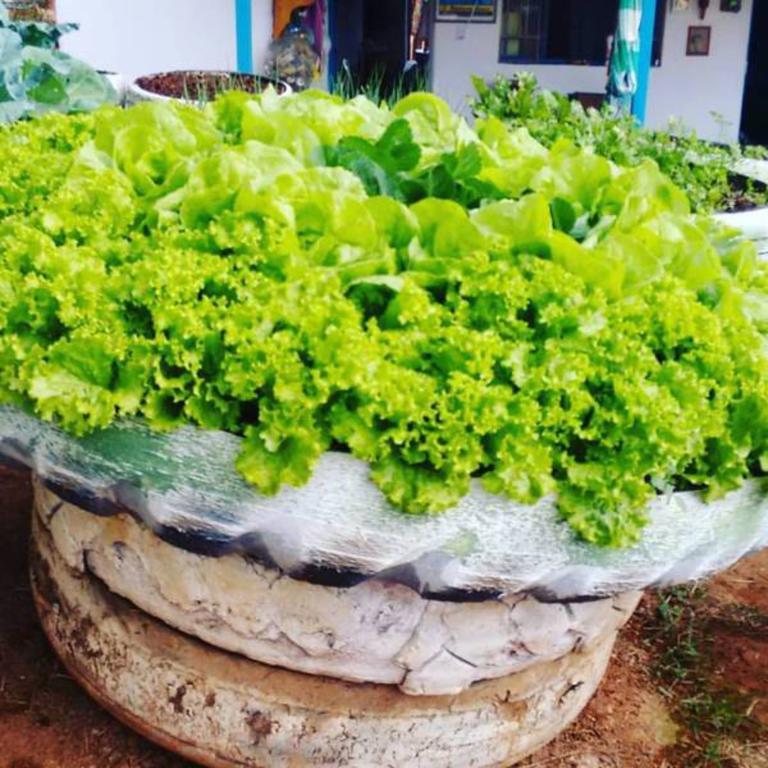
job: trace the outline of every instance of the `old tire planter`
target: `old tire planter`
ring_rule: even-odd
[[[542,603],[522,595],[477,602],[428,601],[402,585],[365,581],[358,590],[311,585],[256,566],[238,554],[215,558],[189,553],[165,543],[129,516],[99,517],[59,498],[36,480],[32,570],[34,593],[42,624],[54,648],[77,680],[113,714],[159,744],[209,766],[505,766],[534,752],[572,722],[595,691],[605,671],[617,632],[636,607],[639,593],[573,603]],[[270,631],[247,626],[261,610],[274,615]],[[285,586],[271,598],[263,587],[265,577]],[[360,639],[358,633],[367,620],[373,622],[373,633]],[[401,609],[414,620],[396,627]],[[391,654],[392,640],[403,645],[400,654]],[[365,681],[390,676],[389,683]],[[238,605],[241,616],[231,618]]]
[[[554,737],[580,713],[603,676],[617,632],[633,611],[642,588],[704,577],[768,543],[768,478],[754,478],[718,501],[706,502],[695,492],[661,494],[648,505],[649,523],[638,546],[624,550],[600,550],[577,540],[558,517],[552,497],[526,507],[488,493],[477,483],[458,505],[442,515],[416,518],[393,511],[369,479],[367,465],[345,453],[326,452],[306,485],[264,498],[242,480],[233,469],[241,439],[231,434],[186,427],[159,434],[136,422],[123,422],[79,440],[10,406],[0,407],[0,461],[30,468],[35,476],[32,574],[34,593],[45,632],[71,672],[108,710],[158,743],[210,766],[383,766],[461,768],[512,765]]]

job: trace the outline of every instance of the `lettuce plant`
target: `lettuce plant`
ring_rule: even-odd
[[[701,212],[737,210],[768,205],[768,192],[764,184],[742,177],[738,181],[732,170],[745,158],[765,158],[767,149],[760,147],[727,146],[704,141],[680,125],[672,126],[670,131],[654,131],[640,126],[632,115],[615,114],[607,107],[601,110],[583,108],[581,104],[562,94],[540,89],[534,74],[520,72],[513,80],[500,76],[490,85],[477,77],[473,79],[477,94],[472,106],[476,116],[496,116],[512,127],[526,127],[533,137],[548,147],[564,137],[622,166],[633,167],[651,159],[688,195],[694,209]]]
[[[269,91],[259,96],[230,93],[204,109],[149,102],[124,111],[105,107],[91,116],[49,116],[0,131],[0,397],[80,436],[124,417],[142,418],[157,430],[188,424],[244,435],[237,469],[264,494],[306,482],[318,457],[326,450],[346,450],[370,464],[372,479],[395,506],[411,514],[436,513],[457,503],[475,478],[494,493],[527,504],[554,492],[560,513],[580,536],[599,545],[624,546],[639,539],[648,498],[665,490],[698,488],[713,497],[768,469],[768,270],[749,243],[704,217],[692,215],[687,197],[650,162],[625,170],[564,140],[548,148],[490,116],[471,129],[434,95],[411,93],[389,109],[360,97],[349,101],[312,91],[281,98]]]

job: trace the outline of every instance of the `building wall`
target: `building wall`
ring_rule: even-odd
[[[665,127],[673,116],[706,138],[714,140],[734,140],[738,135],[753,0],[744,0],[742,11],[736,14],[720,12],[717,0],[711,3],[705,21],[699,21],[697,9],[667,14],[662,53],[662,66],[652,70],[648,98],[647,123],[654,127]],[[606,68],[601,66],[520,65],[498,63],[501,18],[499,10],[496,24],[435,23],[433,81],[434,90],[454,107],[464,109],[473,92],[469,75],[477,74],[490,81],[496,74],[510,75],[520,69],[532,71],[544,88],[566,92],[603,92],[606,82]],[[710,57],[689,57],[685,55],[688,25],[712,25]],[[713,116],[712,112],[718,113],[722,120]]]
[[[749,42],[750,25],[754,0],[744,0],[740,13],[724,13],[719,10],[720,2],[713,0],[704,21],[699,20],[698,11],[692,8],[688,12],[668,13],[662,53],[662,67],[651,72],[647,116],[649,124],[656,127],[663,127],[671,116],[677,117],[705,138],[722,141],[737,140],[740,125]],[[712,27],[709,57],[686,56],[687,30],[689,25],[708,25]]]
[[[566,92],[579,91],[604,91],[606,76],[606,67],[553,65],[520,65],[499,63],[498,59],[501,28],[501,13],[499,9],[496,23],[434,23],[433,89],[456,109],[464,109],[473,92],[470,76],[474,74],[489,80],[499,73],[508,76],[521,69],[533,72],[545,88]]]
[[[57,0],[58,20],[79,23],[81,29],[62,38],[62,49],[99,68],[131,76],[181,68],[222,69],[233,70],[236,66],[235,0]],[[272,0],[253,0],[253,15],[254,56],[257,70],[264,56],[272,34]]]

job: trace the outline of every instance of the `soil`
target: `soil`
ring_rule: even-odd
[[[730,173],[729,178],[731,190],[731,197],[721,206],[724,212],[743,212],[763,207],[767,185],[758,180],[748,178],[740,174]]]
[[[37,623],[27,579],[27,540],[29,531],[30,487],[27,475],[0,468],[0,623],[0,768],[192,768],[190,764],[158,749],[122,726],[83,693],[54,657]],[[707,762],[705,754],[696,752],[700,740],[680,712],[680,702],[693,691],[666,686],[654,672],[665,649],[656,638],[658,594],[649,593],[619,639],[606,679],[580,719],[558,739],[520,765],[526,768],[692,768],[710,765],[731,768],[768,768],[768,732],[750,730],[749,738],[735,738],[724,744],[725,761]],[[715,688],[738,693],[756,724],[768,725],[768,550],[743,561],[711,581],[696,609],[711,636],[699,670]]]
[[[207,71],[175,71],[144,76],[137,79],[136,84],[144,90],[155,94],[192,101],[211,101],[223,92],[237,90],[258,94],[272,84],[280,94],[286,90],[284,84],[264,77],[242,73]]]

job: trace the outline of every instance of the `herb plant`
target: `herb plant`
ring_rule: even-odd
[[[270,91],[258,96],[230,92],[204,109],[158,102],[70,118],[53,115],[0,130],[0,401],[17,405],[80,436],[124,416],[141,417],[158,430],[190,424],[244,435],[237,469],[264,494],[306,482],[324,450],[346,450],[370,464],[372,479],[395,506],[409,513],[436,513],[457,503],[475,477],[492,492],[529,504],[554,491],[560,513],[583,538],[601,545],[621,546],[638,540],[648,498],[669,488],[698,488],[719,495],[768,468],[768,272],[749,243],[705,218],[690,215],[688,199],[650,162],[627,170],[562,140],[550,148],[490,117],[471,129],[434,95],[414,92],[390,108],[310,91],[282,98]]]
[[[417,66],[401,71],[394,77],[388,76],[385,67],[374,67],[367,77],[362,77],[352,72],[345,60],[335,77],[331,87],[331,92],[348,100],[361,94],[377,104],[384,102],[391,106],[410,92],[428,90],[429,85],[427,74],[421,67]]]
[[[765,148],[717,145],[698,139],[694,133],[675,125],[672,132],[648,130],[638,125],[633,115],[613,114],[608,106],[600,110],[586,109],[578,102],[558,93],[539,89],[534,75],[523,72],[511,79],[500,76],[490,86],[480,78],[474,78],[477,96],[473,104],[473,112],[479,116],[494,116],[514,127],[526,127],[533,137],[548,147],[564,137],[582,148],[587,148],[621,166],[634,167],[647,160],[652,160],[688,195],[694,209],[701,212],[724,211],[768,205],[768,192],[763,184],[742,177],[737,183],[732,169],[744,158],[766,156]]]

